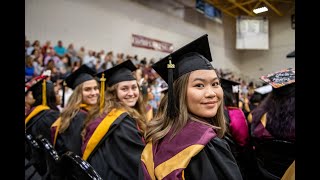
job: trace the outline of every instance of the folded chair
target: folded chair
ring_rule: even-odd
[[[63,168],[65,173],[64,176],[69,180],[102,180],[102,178],[101,177],[89,163],[81,158],[81,157],[70,151],[68,151],[61,156],[61,163],[64,168]]]
[[[45,178],[43,179],[48,179],[52,180],[57,179],[63,179],[63,172],[62,174],[63,169],[61,169],[60,161],[60,157],[57,152],[54,148],[49,140],[45,138],[41,135],[40,135],[36,137],[37,142],[39,145],[43,153],[43,159],[45,160],[46,164],[46,173],[43,177]]]
[[[26,161],[25,168],[26,175],[28,175],[29,176],[25,178],[28,179],[30,179],[34,176],[32,175],[38,174],[41,176],[43,176],[46,172],[46,163],[43,159],[44,155],[44,153],[36,140],[31,134],[27,134],[26,132],[25,137],[25,157]]]

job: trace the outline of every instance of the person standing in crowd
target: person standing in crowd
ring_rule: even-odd
[[[139,166],[141,153],[145,145],[143,137],[146,122],[145,111],[146,107],[143,102],[143,100],[138,83],[132,73],[137,69],[130,60],[124,62],[97,74],[101,81],[100,100],[100,105],[93,108],[86,119],[83,134],[83,144],[82,149],[83,155],[83,159],[89,162],[101,176],[104,179],[138,179]]]
[[[97,104],[99,95],[99,88],[98,81],[94,77],[95,71],[86,65],[82,65],[81,67],[68,76],[65,80],[66,85],[73,90],[71,95],[66,106],[62,111],[60,116],[51,127],[51,139],[52,143],[60,155],[68,151],[71,151],[80,156],[82,155],[81,150],[82,140],[81,133],[84,121],[87,115],[90,108],[96,104]]]
[[[250,130],[251,136],[254,142],[258,168],[258,174],[260,173],[259,179],[265,178],[278,180],[283,176],[285,172],[295,159],[295,70],[290,68],[260,77],[262,80],[272,85],[272,90],[254,110],[248,115],[248,121],[251,125]]]
[[[161,101],[158,112],[154,119],[148,123],[145,137],[147,144],[141,156],[142,168],[140,179],[187,179],[234,179],[241,180],[242,178],[239,168],[234,157],[231,152],[227,143],[223,138],[226,131],[226,124],[224,114],[223,95],[223,91],[220,85],[220,81],[211,63],[211,56],[207,34],[199,38],[174,52],[156,63],[151,67],[168,83],[168,91]]]

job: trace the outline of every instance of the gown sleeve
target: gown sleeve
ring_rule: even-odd
[[[184,173],[186,180],[200,180],[198,179],[205,180],[213,179],[226,180],[241,180],[243,179],[239,168],[234,157],[233,156],[227,143],[223,140],[217,137],[215,137],[206,145],[204,149],[199,152],[196,156],[192,158]]]
[[[70,123],[69,127],[61,134],[58,134],[55,147],[59,154],[62,154],[68,151],[71,151],[80,156],[82,156],[81,148],[82,142],[82,140],[81,133],[84,121],[87,115],[88,114],[80,111],[72,120]]]
[[[104,138],[95,153],[89,158],[89,162],[102,177],[104,179],[138,179],[138,177],[140,166],[140,160],[141,154],[144,148],[145,144],[140,133],[137,128],[135,120],[127,116],[116,126],[111,127],[108,133],[111,132],[105,140]]]
[[[51,129],[50,131],[51,126],[59,116],[59,111],[53,110],[48,110],[48,112],[38,120],[37,121],[32,128],[33,130],[33,134],[36,136],[42,134],[46,139],[50,141],[51,139]]]

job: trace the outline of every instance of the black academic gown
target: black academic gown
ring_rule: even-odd
[[[44,135],[42,136],[50,141],[50,128],[53,123],[59,116],[60,112],[56,110],[49,109],[48,107],[40,105],[41,106],[32,109],[26,116],[25,123],[26,129],[26,133],[31,135],[35,138],[40,135]],[[40,175],[44,175],[47,171],[46,166],[46,161],[44,156],[43,158],[43,154],[33,153],[32,152],[30,148],[31,147],[26,146],[25,151],[25,153],[26,159],[31,161],[34,163],[32,163],[35,167]]]
[[[241,173],[226,141],[217,137],[213,129],[208,126],[198,122],[190,121],[187,124],[174,138],[170,139],[171,135],[171,131],[160,141],[152,145],[152,141],[148,143],[141,156],[143,173],[140,173],[140,179],[148,180],[155,179],[172,180],[170,179],[201,180],[210,180],[214,179],[221,180],[242,180],[242,176]]]
[[[104,123],[104,119],[97,119],[97,121],[100,121],[95,131],[84,143],[85,147],[83,150],[83,158],[89,162],[93,167],[101,176],[104,180],[111,180],[124,179],[131,180],[138,179],[138,174],[140,166],[140,157],[145,144],[141,134],[138,129],[136,121],[129,116],[126,112],[125,112],[120,115],[119,114],[115,116],[113,122],[107,132],[103,132],[102,138],[98,138],[98,144],[93,145],[91,140],[97,138],[97,134],[99,134],[100,130],[108,128]],[[91,151],[89,150],[92,145],[96,147]],[[108,115],[113,114],[111,111]]]
[[[61,134],[57,132],[59,124],[60,118],[52,125],[51,130],[52,143],[53,143],[55,148],[59,154],[60,155],[61,155],[68,151],[72,151],[73,152],[81,157],[82,155],[81,148],[82,144],[82,140],[81,133],[84,121],[87,116],[88,112],[83,107],[71,121],[69,127],[62,133]]]
[[[197,155],[192,158],[189,164],[185,170],[185,180],[210,180],[214,179],[221,180],[226,179],[231,180],[241,180],[242,176],[230,149],[225,141],[219,138],[212,138],[208,143]]]
[[[258,111],[253,111],[249,114],[251,125],[251,134],[253,142],[255,146],[255,162],[256,169],[253,169],[256,171],[255,175],[256,175],[255,179],[270,180],[280,180],[286,171],[296,158],[295,149],[295,138],[290,139],[276,138],[271,134],[265,126],[268,120],[268,113],[266,112],[262,113]],[[291,137],[295,137],[294,132]],[[255,121],[256,119],[260,119],[260,121]]]
[[[51,136],[50,131],[50,127],[59,116],[60,114],[60,112],[56,110],[48,109],[49,110],[44,110],[38,113],[30,119],[26,125],[26,133],[28,133],[36,137],[41,134],[50,141]]]

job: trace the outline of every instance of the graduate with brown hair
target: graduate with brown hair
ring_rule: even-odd
[[[136,68],[130,59],[120,64],[97,74],[101,82],[100,103],[91,110],[86,120],[82,136],[84,141],[82,147],[83,159],[89,162],[101,176],[104,179],[116,180],[117,179],[125,179],[129,180],[138,179],[138,174],[140,166],[140,159],[141,153],[145,145],[143,138],[143,134],[145,130],[146,119],[145,114],[146,107],[143,100],[138,83],[133,75]]]
[[[199,38],[174,52],[156,63],[151,67],[168,83],[168,91],[161,100],[158,112],[154,119],[148,123],[145,139],[146,138],[147,144],[141,156],[142,168],[140,179],[150,180],[161,179],[169,180],[170,179],[195,179],[199,180],[210,179],[216,179],[243,180],[240,171],[227,143],[223,138],[226,131],[226,123],[224,115],[223,91],[221,87],[219,78],[211,63],[211,56],[207,34]]]
[[[66,85],[73,90],[71,95],[66,106],[61,113],[60,117],[54,123],[51,128],[51,140],[53,145],[60,155],[68,151],[71,151],[80,156],[82,156],[81,150],[82,142],[81,132],[83,127],[85,118],[86,118],[91,107],[97,104],[99,95],[99,84],[94,76],[96,72],[90,68],[86,65],[82,65],[81,67],[68,76],[65,80]]]

